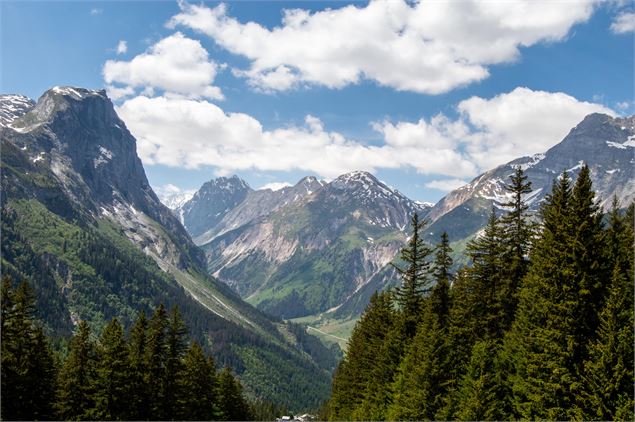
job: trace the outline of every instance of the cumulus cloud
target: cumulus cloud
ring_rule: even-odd
[[[620,34],[632,32],[635,32],[635,13],[629,12],[623,12],[617,16],[611,25],[611,31],[615,33]]]
[[[118,44],[117,43],[116,52],[118,54],[125,54],[127,51],[128,50],[127,43],[125,40],[120,40]]]
[[[280,190],[286,187],[293,186],[291,183],[285,182],[271,182],[260,187],[259,190],[266,190],[268,189],[274,191]]]
[[[459,183],[458,179],[472,177],[482,171],[507,162],[520,156],[543,152],[560,141],[586,115],[593,112],[615,113],[601,105],[580,101],[563,93],[553,93],[519,88],[489,99],[472,97],[457,104],[458,118],[452,119],[442,114],[412,122],[374,122],[371,126],[384,137],[381,145],[368,145],[363,142],[347,138],[337,132],[327,130],[320,119],[308,115],[302,125],[294,125],[266,130],[255,117],[242,113],[228,113],[209,101],[180,98],[139,96],[126,101],[116,109],[136,138],[139,155],[146,164],[162,164],[175,167],[196,168],[213,165],[218,175],[227,175],[243,170],[282,171],[299,170],[329,178],[354,170],[375,171],[379,169],[411,168],[424,175],[446,176],[457,180],[436,179],[429,187],[443,189]]]
[[[293,125],[266,131],[257,119],[242,113],[227,113],[211,102],[175,98],[138,96],[125,102],[116,110],[137,139],[138,152],[144,163],[193,168],[207,165],[215,167],[218,175],[227,175],[237,171],[252,169],[264,171],[279,171],[300,170],[331,178],[352,170],[364,170],[373,172],[380,168],[412,167],[421,173],[465,176],[474,174],[477,170],[469,161],[453,150],[452,143],[432,142],[428,146],[424,140],[401,145],[398,137],[387,139],[383,146],[370,146],[354,140],[347,139],[339,133],[327,131],[320,120],[313,116],[306,116],[304,125]],[[438,129],[427,127],[427,123],[422,122],[431,133]],[[377,129],[390,130],[387,123]]]
[[[445,192],[449,192],[467,184],[469,182],[461,179],[448,179],[434,180],[429,182],[424,185],[425,187],[434,189],[439,190]]]
[[[103,9],[97,8],[92,8],[90,11],[90,15],[94,16],[101,15],[103,13]]]
[[[563,139],[569,131],[587,115],[595,112],[616,115],[612,110],[598,104],[578,100],[564,93],[556,92],[535,91],[524,87],[518,87],[512,91],[487,99],[473,97],[460,102],[457,108],[461,114],[464,121],[472,127],[470,134],[462,138],[466,145],[466,153],[480,168],[487,169],[507,162],[518,157],[543,152]]]
[[[188,38],[179,32],[161,40],[152,46],[144,53],[136,56],[130,61],[107,60],[103,68],[104,81],[109,85],[118,84],[135,89],[140,87],[154,91],[156,89],[164,91],[166,96],[177,96],[189,98],[195,98],[224,99],[220,88],[212,85],[217,72],[217,66],[215,62],[209,59],[208,54],[199,41]]]
[[[246,77],[252,86],[265,91],[287,90],[302,84],[315,84],[337,89],[366,79],[399,90],[430,94],[438,94],[488,77],[490,66],[515,60],[520,56],[519,48],[542,42],[558,41],[566,37],[573,25],[588,20],[597,0],[579,0],[574,2],[519,0],[504,2],[486,2],[478,0],[408,2],[404,0],[377,0],[363,6],[353,5],[313,12],[302,9],[285,10],[280,26],[270,29],[255,22],[243,23],[229,15],[226,4],[211,7],[180,2],[181,12],[168,21],[168,27],[184,26],[208,35],[220,46],[237,55],[243,56],[250,60],[249,68],[236,70],[236,74]]]

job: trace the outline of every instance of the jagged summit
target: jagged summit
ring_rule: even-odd
[[[0,95],[0,126],[10,126],[13,121],[25,114],[35,106],[35,101],[23,95],[5,94]]]

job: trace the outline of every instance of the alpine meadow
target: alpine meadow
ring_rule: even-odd
[[[2,0],[0,10],[0,420],[245,421],[376,421],[635,420],[635,7],[618,0],[384,0],[301,2],[212,0],[46,1]]]

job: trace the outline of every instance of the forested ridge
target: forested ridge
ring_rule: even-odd
[[[99,337],[94,336],[86,321],[79,321],[74,334],[68,343],[54,349],[50,338],[45,335],[42,324],[35,316],[35,299],[33,291],[25,281],[14,287],[10,278],[6,277],[2,281],[1,310],[2,383],[1,416],[3,420],[270,420],[284,412],[285,408],[263,401],[248,401],[243,394],[242,385],[228,366],[218,372],[213,358],[206,354],[198,342],[191,340],[177,306],[170,311],[160,304],[149,318],[141,311],[129,332],[125,333],[122,324],[115,318],[106,325]]]
[[[633,347],[633,204],[624,212],[615,198],[610,211],[604,215],[596,204],[587,166],[583,167],[574,183],[566,172],[554,181],[552,191],[541,205],[539,224],[529,217],[523,198],[532,188],[519,166],[507,186],[509,201],[499,205],[504,211],[499,216],[493,208],[486,228],[470,242],[466,252],[469,264],[452,275],[449,240],[444,233],[435,249],[422,242],[424,223],[412,217],[413,232],[400,257],[404,265],[397,268],[403,280],[399,289],[375,294],[350,337],[347,354],[334,374],[332,395],[321,415],[331,420],[491,420],[541,419],[556,420],[634,420]]]

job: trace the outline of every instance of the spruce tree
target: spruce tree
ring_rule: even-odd
[[[443,400],[447,377],[446,357],[447,353],[445,339],[446,331],[441,322],[445,320],[433,308],[433,303],[430,297],[425,307],[426,312],[414,338],[407,348],[396,375],[393,387],[393,400],[388,412],[388,419],[395,420],[428,420],[435,419],[435,415],[444,404]]]
[[[98,359],[96,367],[95,392],[95,406],[92,417],[99,420],[124,420],[128,418],[130,413],[129,407],[130,401],[131,373],[128,359],[129,353],[124,335],[123,328],[116,318],[105,327],[99,340],[98,349]]]
[[[535,232],[534,224],[528,221],[528,206],[524,200],[525,195],[532,191],[531,184],[520,165],[510,177],[510,183],[504,186],[511,197],[509,201],[500,205],[510,210],[502,216],[500,223],[502,229],[503,265],[503,274],[498,290],[502,307],[503,328],[507,329],[511,326],[517,306],[518,296],[518,290],[529,266],[529,252]]]
[[[572,194],[569,177],[566,171],[554,185],[541,210],[543,221],[543,229],[532,250],[530,268],[520,291],[517,315],[507,340],[506,349],[513,351],[514,374],[512,378],[513,397],[516,416],[532,419],[553,419],[558,420],[578,418],[582,416],[580,410],[575,406],[577,391],[580,385],[579,370],[576,360],[579,350],[585,346],[578,337],[579,316],[579,292],[574,276],[577,271],[572,254]]]
[[[166,334],[166,352],[165,369],[163,385],[164,394],[163,401],[164,408],[163,412],[165,419],[178,419],[182,417],[184,396],[182,390],[183,381],[182,380],[184,368],[183,362],[183,358],[187,349],[187,331],[184,323],[180,315],[178,307],[174,307],[169,317]]]
[[[191,420],[216,420],[220,415],[215,405],[216,399],[216,376],[214,362],[212,358],[206,358],[202,348],[197,342],[193,342],[187,352],[184,362],[184,375],[182,378],[184,398],[183,406],[187,411],[184,417]]]
[[[471,265],[466,272],[468,287],[468,296],[469,318],[477,319],[480,323],[474,325],[477,330],[475,334],[477,339],[496,338],[501,338],[504,330],[503,321],[503,306],[499,292],[501,285],[501,277],[503,269],[500,222],[496,215],[494,208],[492,208],[487,225],[481,235],[476,237],[467,244],[466,253],[470,259]]]
[[[506,413],[506,404],[500,400],[505,396],[501,391],[502,385],[499,374],[499,369],[497,363],[497,357],[499,353],[499,344],[497,340],[488,339],[476,342],[472,350],[472,354],[465,374],[461,380],[457,394],[457,408],[454,419],[470,421],[477,420],[504,420],[509,419]]]
[[[405,264],[405,268],[393,265],[402,278],[402,284],[395,291],[396,298],[401,311],[404,334],[406,339],[411,339],[415,334],[417,326],[420,320],[421,310],[424,295],[429,289],[430,282],[429,278],[430,268],[430,264],[427,259],[432,252],[431,248],[426,245],[420,235],[420,231],[425,225],[427,221],[419,221],[419,216],[415,213],[411,219],[412,234],[406,247],[401,250],[400,258]]]
[[[130,332],[129,349],[129,381],[130,385],[129,406],[129,413],[127,419],[132,420],[147,420],[151,418],[151,409],[149,405],[151,395],[148,382],[147,339],[148,321],[143,310],[138,316]]]
[[[597,340],[591,345],[588,359],[585,365],[586,392],[579,399],[586,410],[585,419],[594,420],[635,420],[633,410],[635,405],[633,388],[634,384],[633,365],[634,345],[633,328],[634,324],[633,313],[633,283],[628,281],[628,277],[616,266],[614,271],[608,300],[601,313]]]
[[[167,350],[167,340],[166,336],[167,324],[167,314],[164,305],[161,303],[154,313],[149,323],[146,347],[146,357],[145,361],[146,369],[145,385],[147,386],[149,393],[148,405],[151,419],[160,420],[165,419],[164,409],[165,391],[165,381]]]
[[[371,298],[369,305],[355,326],[349,339],[347,352],[334,374],[331,399],[329,405],[330,414],[329,418],[333,420],[346,420],[352,418],[352,414],[361,404],[368,388],[372,382],[372,371],[377,365],[377,361],[384,346],[384,339],[392,332],[396,331],[396,316],[392,306],[392,300],[390,294],[386,292],[375,292]]]
[[[242,387],[239,381],[235,379],[228,367],[225,367],[220,373],[218,377],[217,389],[216,393],[221,417],[221,420],[232,421],[245,421],[250,419],[249,406],[242,394]]]
[[[94,388],[96,357],[94,344],[90,337],[90,329],[86,321],[82,321],[78,325],[77,332],[70,342],[69,353],[61,370],[59,381],[59,389],[58,414],[60,419],[71,420],[85,420],[91,418],[91,410],[95,407],[94,394]]]
[[[451,257],[452,250],[449,244],[449,240],[447,232],[442,232],[440,243],[436,247],[434,266],[434,276],[436,284],[432,290],[430,297],[431,307],[430,311],[439,318],[439,325],[443,327],[446,325],[450,307],[449,296],[450,285],[453,279],[453,275],[451,269],[453,265],[453,261]]]

